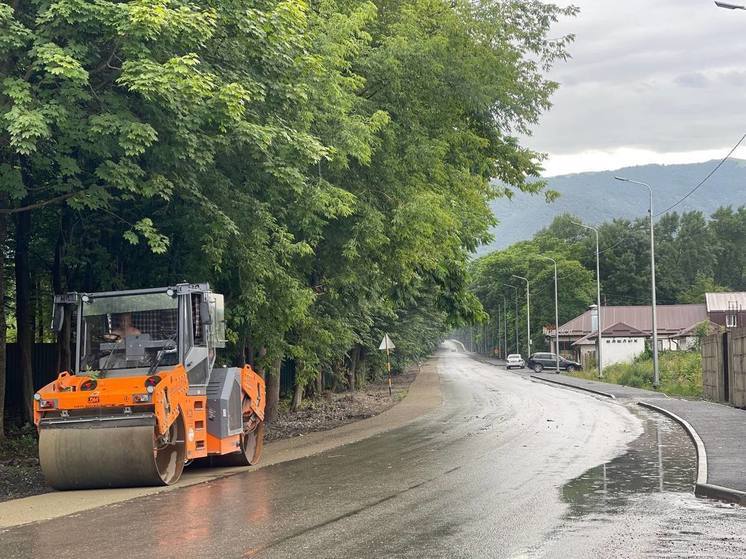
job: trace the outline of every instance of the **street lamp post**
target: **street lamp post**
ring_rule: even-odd
[[[554,264],[554,284],[555,306],[555,344],[556,366],[556,370],[559,375],[560,370],[559,361],[559,337],[558,298],[558,278],[557,261],[553,258],[541,255],[538,255],[538,258],[550,261]]]
[[[518,287],[509,284],[505,284],[506,286],[515,290],[515,331],[516,353],[520,355],[519,342],[518,316]]]
[[[652,334],[653,356],[654,375],[653,386],[657,389],[660,383],[657,335],[656,290],[655,246],[654,235],[653,193],[652,187],[646,183],[621,177],[615,177],[615,179],[624,182],[635,184],[646,187],[649,192],[649,212],[650,234],[651,272],[651,290],[652,312]]]
[[[531,357],[531,339],[530,316],[530,283],[527,278],[515,275],[511,276],[522,280],[526,282],[527,314],[527,357]]]
[[[573,224],[591,230],[595,232],[596,242],[596,267],[597,289],[597,351],[599,378],[603,378],[602,344],[602,333],[603,329],[601,299],[600,276],[600,262],[599,239],[599,230],[595,227],[583,224],[583,223],[572,221]]]
[[[504,346],[505,350],[504,354],[504,358],[506,358],[508,353],[508,337],[507,333],[508,327],[508,315],[506,298],[503,294],[503,301],[504,321],[503,319],[504,327]]]
[[[497,346],[497,358],[500,358],[502,342],[501,329],[501,308],[499,304],[497,306],[496,327],[496,337],[494,332],[493,333],[493,340],[491,346],[491,356],[495,357],[494,353],[495,347],[495,336],[496,338]]]

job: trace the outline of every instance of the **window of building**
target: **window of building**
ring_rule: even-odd
[[[736,328],[738,323],[737,316],[734,312],[733,314],[726,314],[726,326],[729,328]]]

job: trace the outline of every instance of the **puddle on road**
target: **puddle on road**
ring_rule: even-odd
[[[643,421],[644,433],[629,445],[625,453],[604,464],[589,470],[563,487],[561,497],[570,507],[567,516],[571,518],[597,513],[611,514],[620,512],[627,506],[629,499],[640,495],[660,492],[683,493],[693,493],[696,476],[696,450],[684,430],[670,419],[638,407],[629,409]]]

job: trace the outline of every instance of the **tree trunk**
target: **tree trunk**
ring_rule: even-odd
[[[29,258],[29,250],[31,230],[31,212],[25,211],[17,214],[16,223],[15,267],[16,287],[16,304],[17,340],[19,351],[19,372],[21,380],[23,400],[22,408],[24,421],[33,423],[33,396],[34,390],[32,362],[33,340],[34,333],[33,329],[31,297],[31,280]]]
[[[4,214],[0,214],[0,440],[5,437],[4,423],[5,401],[6,377],[6,327],[7,329],[5,306],[6,289],[5,264],[5,246],[7,235],[7,216]],[[7,201],[7,196],[0,196],[0,203],[4,205]]]
[[[255,364],[255,352],[253,343],[250,337],[248,337],[246,343],[245,354],[246,352],[246,362],[253,368]]]
[[[361,349],[360,345],[356,344],[352,351],[350,355],[350,364],[347,375],[348,379],[348,391],[353,392],[356,390],[356,370],[360,356]]]
[[[296,381],[291,406],[291,411],[294,412],[298,411],[302,402],[302,399],[304,390],[304,386],[300,384],[300,383]]]
[[[43,307],[41,299],[41,282],[37,276],[34,280],[34,294],[33,298],[34,308],[34,318],[33,322],[34,328],[34,343],[43,343],[44,339],[44,326]]]
[[[366,380],[367,374],[367,357],[365,348],[361,347],[360,346],[360,350],[356,365],[355,376],[356,383],[358,388],[362,386]]]
[[[266,377],[266,392],[265,415],[265,421],[269,423],[273,422],[277,417],[278,407],[280,392],[280,372],[282,360],[278,358],[272,365],[270,372]]]

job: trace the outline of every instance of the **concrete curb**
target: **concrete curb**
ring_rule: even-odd
[[[676,414],[665,409],[645,402],[639,401],[637,405],[653,410],[669,417],[681,425],[685,430],[695,445],[697,453],[698,463],[698,469],[697,478],[695,486],[695,495],[698,497],[705,497],[746,506],[746,492],[717,485],[707,483],[708,474],[707,455],[703,441],[691,424]]]
[[[707,455],[703,441],[691,424],[676,414],[665,409],[645,402],[639,401],[638,405],[655,411],[669,417],[681,425],[685,430],[695,445],[698,459],[697,478],[695,486],[695,496],[700,497],[705,497],[727,502],[735,503],[741,505],[746,505],[746,492],[717,485],[707,483],[708,474]]]
[[[534,375],[528,375],[532,380],[536,382],[541,382],[554,385],[561,386],[566,388],[573,389],[590,393],[606,397],[612,399],[616,399],[616,397],[612,394],[597,390],[589,388],[565,383],[548,379],[537,377]]]
[[[741,491],[710,484],[703,483],[705,484],[697,484],[695,490],[695,495],[699,497],[705,497],[727,502],[738,504],[742,506],[746,506],[746,492]]]
[[[672,412],[658,406],[642,401],[637,401],[638,405],[662,414],[674,420],[682,426],[696,447],[698,467],[697,465],[697,472],[696,487],[707,485],[708,471],[707,460],[707,456],[704,444],[700,436],[689,422]]]

